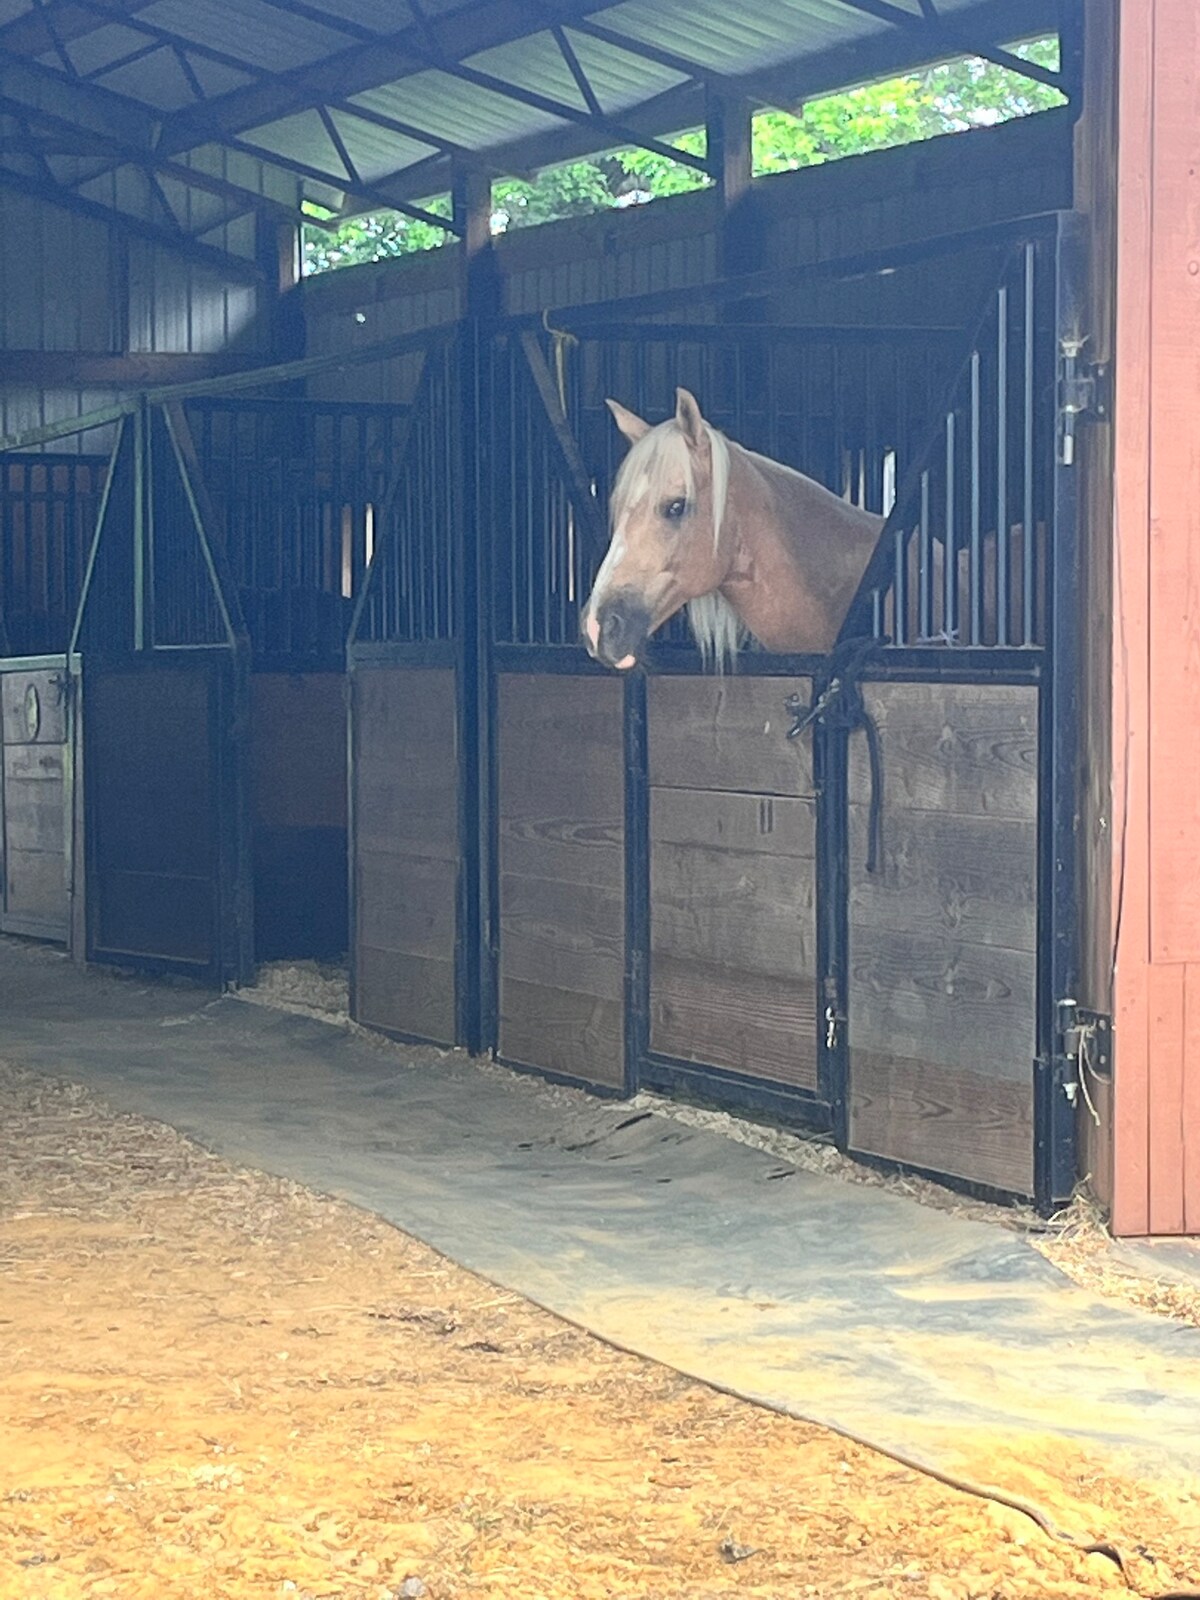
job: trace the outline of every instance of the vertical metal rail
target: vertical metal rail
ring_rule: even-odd
[[[639,673],[625,680],[623,708],[623,738],[625,778],[624,815],[625,970],[624,975],[624,1088],[629,1095],[637,1091],[650,1037],[650,961],[651,917],[647,689],[645,674]]]
[[[1075,1000],[1080,973],[1080,831],[1079,820],[1080,726],[1080,469],[1075,443],[1076,416],[1060,395],[1056,406],[1052,528],[1046,626],[1047,667],[1041,691],[1039,725],[1039,1050],[1035,1068],[1035,1199],[1043,1212],[1069,1198],[1076,1180],[1076,1079],[1061,1032],[1060,1007]],[[1056,244],[1055,320],[1056,376],[1060,386],[1064,367],[1080,347],[1087,248],[1081,217],[1066,213],[1060,218]]]

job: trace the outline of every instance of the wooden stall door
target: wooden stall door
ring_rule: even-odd
[[[624,1002],[625,953],[623,687],[614,677],[506,674],[498,682],[499,918],[499,1056],[504,1060],[606,1088],[625,1087]]]
[[[229,651],[207,650],[186,653],[148,652],[141,658],[107,662],[84,658],[82,694],[85,754],[88,959],[174,969],[214,982],[243,979],[249,936],[248,886],[238,880],[241,861],[236,769],[233,664]]]
[[[656,1054],[815,1094],[818,1087],[815,817],[810,740],[788,741],[784,701],[793,690],[807,696],[809,684],[794,679],[661,677],[649,684],[651,940],[650,1049]]]
[[[65,756],[67,671],[63,659],[9,666],[0,663],[0,743],[4,757],[0,788],[0,931],[65,942],[68,925],[67,861],[65,847]]]
[[[869,773],[862,735],[852,738],[850,769],[849,1141],[851,1149],[1019,1195],[1033,1193],[1033,1064],[1036,1051],[1037,845],[1037,690],[1025,687],[898,684],[864,686],[864,699],[880,731],[884,777],[883,865],[877,876],[866,873]]]
[[[358,664],[351,670],[352,746],[353,750],[351,856],[353,895],[351,1010],[356,1021],[401,1037],[452,1045],[456,1036],[456,933],[460,869],[456,689],[454,669]]]

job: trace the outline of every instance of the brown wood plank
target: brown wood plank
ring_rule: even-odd
[[[855,1048],[850,1093],[850,1148],[1026,1196],[1033,1191],[1032,1065],[1023,1081],[996,1080],[959,1066],[934,1065],[926,1061]]]
[[[648,694],[650,782],[655,786],[743,792],[794,797],[812,793],[811,741],[806,735],[790,742],[785,735],[792,722],[783,703],[795,691],[807,701],[810,690],[809,680],[786,678],[658,678],[650,679]]]
[[[5,782],[3,795],[4,843],[9,851],[30,850],[62,853],[64,848],[64,796],[61,782],[29,781],[11,779]]]
[[[252,733],[250,755],[254,817],[260,825],[275,828],[346,828],[347,722],[344,675],[331,673],[253,674],[251,678]]]
[[[1025,687],[948,684],[865,684],[863,697],[880,731],[885,791],[889,807],[1035,819],[1037,814],[1037,690]],[[870,794],[866,741],[860,732],[851,739],[850,795],[865,804]]]
[[[356,896],[358,938],[371,947],[435,959],[451,959],[455,948],[457,873],[455,864],[441,861],[360,851],[357,863]]]
[[[501,918],[500,961],[502,979],[522,981],[618,1001],[623,997],[624,959],[624,920],[623,893],[593,885],[561,883],[548,879],[506,876],[501,879]]]
[[[624,1087],[623,1005],[616,1001],[528,983],[502,975],[500,987],[499,1054],[508,1061],[615,1088]]]
[[[61,744],[65,737],[65,706],[55,681],[65,676],[65,666],[31,671],[13,670],[0,674],[0,715],[2,719],[3,741],[6,746],[34,743],[43,744]],[[37,696],[36,729],[32,734],[27,720],[26,695],[31,687]]]
[[[758,853],[783,861],[796,857],[811,860],[815,857],[815,801],[717,791],[655,788],[651,792],[650,838],[652,852],[658,845],[690,846]],[[781,865],[781,873],[791,870],[790,865]]]
[[[1155,115],[1152,8],[1121,5],[1119,15],[1117,187],[1116,318],[1114,433],[1115,474],[1110,490],[1115,500],[1114,587],[1120,612],[1112,661],[1113,754],[1111,838],[1121,840],[1121,849],[1112,851],[1114,901],[1122,905],[1114,1001],[1114,1037],[1120,1041],[1120,1067],[1113,1085],[1114,1176],[1112,1225],[1117,1234],[1143,1235],[1149,1227],[1149,1110],[1151,1063],[1148,996],[1150,828],[1149,697],[1151,399],[1154,212],[1150,179],[1153,164]]]
[[[1034,955],[910,932],[907,936],[892,930],[859,924],[851,935],[849,1003],[850,1033],[856,1060],[859,1049],[969,1070],[984,1079],[1024,1081],[1035,1051],[1036,962]]]
[[[588,884],[621,890],[624,880],[623,826],[620,818],[609,813],[582,817],[578,814],[547,814],[547,796],[536,800],[523,797],[520,809],[532,815],[516,815],[510,792],[503,797],[507,803],[499,820],[499,857],[501,874],[516,876],[543,876],[565,883]]]
[[[355,830],[358,849],[380,854],[428,857],[448,861],[459,859],[457,780],[454,764],[442,761],[440,772],[413,761],[402,767],[365,755],[356,762],[354,775],[356,816]]]
[[[1149,863],[1151,962],[1174,963],[1200,961],[1200,876],[1195,869],[1196,840],[1200,839],[1200,792],[1194,751],[1181,760],[1180,733],[1200,725],[1200,619],[1196,605],[1200,535],[1200,447],[1193,422],[1200,395],[1200,263],[1197,253],[1197,223],[1200,218],[1200,13],[1190,0],[1154,0],[1154,108],[1152,169],[1153,265],[1151,329],[1149,487],[1151,530],[1149,613],[1150,792]],[[1164,1062],[1155,1044],[1153,1098],[1159,1097],[1159,1064],[1166,1070],[1161,1093],[1170,1100],[1176,1097],[1175,1069]],[[1156,1107],[1151,1103],[1151,1223],[1155,1209]],[[1177,1170],[1180,1150],[1163,1147],[1162,1160]],[[1179,1171],[1166,1181],[1173,1193],[1183,1178]],[[1152,987],[1151,1010],[1159,1003]]]
[[[1034,953],[1037,939],[1037,825],[1033,820],[983,817],[884,808],[882,872],[867,874],[868,812],[863,804],[850,807],[850,886],[849,919],[852,927],[888,928],[903,936],[910,932]]]
[[[816,972],[815,863],[796,857],[780,860],[751,851],[715,850],[660,844],[653,850],[651,862],[651,918],[652,950],[657,954],[777,977],[808,977]]]
[[[455,1041],[455,962],[408,955],[360,944],[355,952],[354,1017],[361,1024],[449,1045]]]
[[[1156,1235],[1178,1235],[1185,1231],[1184,1174],[1185,1170],[1184,1108],[1186,1076],[1185,1051],[1185,968],[1181,965],[1157,963],[1150,968],[1150,1025],[1154,1048],[1154,1084],[1149,1109],[1150,1164],[1149,1175],[1149,1231]]]
[[[817,1088],[816,979],[779,978],[693,961],[681,961],[656,952],[651,961],[651,1048],[666,1055],[813,1090]]]
[[[29,784],[37,783],[61,787],[64,769],[63,745],[49,744],[26,744],[6,748],[4,752],[4,775],[6,787],[12,783]]]

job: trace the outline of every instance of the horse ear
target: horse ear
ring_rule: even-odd
[[[607,398],[606,403],[619,429],[631,444],[637,443],[650,429],[651,425],[615,400]]]
[[[683,388],[676,388],[677,399],[676,422],[680,430],[691,445],[698,447],[702,442],[704,435],[704,421],[697,401],[689,391]]]

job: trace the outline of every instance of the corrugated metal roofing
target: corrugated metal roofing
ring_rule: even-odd
[[[929,0],[761,0],[756,6],[721,0],[423,0],[420,12],[391,0],[150,0],[150,4],[76,3],[72,0],[0,0],[0,129],[46,142],[47,155],[70,161],[69,130],[92,136],[120,182],[84,184],[86,196],[161,223],[164,193],[186,227],[193,215],[182,196],[188,151],[216,146],[239,152],[237,176],[205,170],[207,202],[193,214],[209,219],[223,196],[232,216],[239,196],[295,206],[304,195],[344,194],[351,208],[427,194],[446,184],[454,149],[495,153],[497,166],[538,163],[677,131],[702,119],[705,90],[730,85],[765,103],[785,103],[876,75],[1055,28],[1059,0],[934,0],[937,14],[954,25],[941,35],[926,14]],[[0,162],[0,179],[29,185],[30,157],[17,140]],[[156,194],[143,175],[156,166],[169,183]]]

